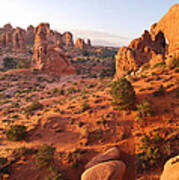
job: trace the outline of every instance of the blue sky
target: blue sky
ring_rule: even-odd
[[[7,23],[10,23],[14,26],[19,26],[25,28],[30,24],[35,26],[42,22],[49,22],[52,28],[60,31],[61,32],[67,31],[69,30],[73,32],[76,38],[81,36],[83,38],[91,38],[93,43],[95,44],[120,46],[124,44],[128,44],[133,38],[140,36],[144,29],[149,29],[150,25],[159,20],[169,9],[172,5],[179,2],[179,0],[0,0],[0,27]]]

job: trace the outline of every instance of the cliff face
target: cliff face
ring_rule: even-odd
[[[116,56],[116,76],[119,77],[123,76],[125,74],[130,71],[134,71],[138,69],[139,67],[145,63],[155,64],[157,63],[165,60],[165,56],[169,54],[173,57],[178,57],[179,55],[179,4],[175,4],[168,12],[159,22],[152,25],[151,27],[150,34],[147,30],[144,33],[140,38],[136,39],[133,40],[128,47],[123,47],[121,48]],[[169,45],[166,44],[166,38],[168,41]]]
[[[35,42],[34,46],[33,63],[34,67],[38,69],[43,72],[53,75],[58,75],[60,76],[66,74],[73,74],[76,72],[75,71],[67,57],[65,55],[60,45],[60,41],[57,41],[56,45],[54,42],[54,44],[50,41],[49,43],[49,25],[47,24],[42,23],[36,27],[34,33],[35,31]]]
[[[10,24],[6,24],[3,28],[0,29],[0,48],[10,48],[16,50],[22,50],[26,49],[25,36],[26,31],[18,27],[14,29],[13,28]]]
[[[179,4],[173,5],[170,9],[158,23],[154,24],[151,28],[151,33],[152,39],[156,39],[155,38],[158,34],[162,32],[167,40],[168,40],[169,46],[169,53],[173,53],[179,50]]]

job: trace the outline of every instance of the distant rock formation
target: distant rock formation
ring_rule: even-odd
[[[65,47],[73,47],[74,45],[73,40],[73,36],[71,32],[67,32],[63,33],[62,37],[63,43]]]
[[[43,23],[42,23],[36,27],[34,31],[35,33],[35,42],[34,47],[33,62],[33,66],[37,69],[43,72],[47,73],[51,75],[58,75],[58,76],[66,74],[74,74],[75,72],[74,68],[73,67],[68,59],[65,55],[62,48],[61,47],[60,43],[62,43],[59,40],[55,43],[53,44],[51,40],[49,35],[51,34],[50,28],[49,24]]]
[[[151,27],[150,33],[146,30],[143,35],[139,38],[132,41],[128,47],[123,47],[119,50],[117,55],[116,56],[116,74],[117,78],[122,76],[128,72],[132,71],[136,71],[139,67],[145,63],[155,64],[159,62],[164,61],[165,57],[168,53],[168,52],[173,54],[173,56],[179,56],[179,20],[178,22],[179,16],[179,4],[175,4],[169,11],[157,24],[153,24]],[[168,40],[169,44],[169,49],[167,44],[166,43],[166,39]]]
[[[26,34],[25,30],[22,29],[18,27],[14,29],[13,28],[10,24],[6,24],[3,28],[0,29],[0,48],[10,48],[14,50],[24,50],[26,49],[25,38],[25,32]]]
[[[84,39],[78,38],[75,43],[75,47],[80,49],[91,48],[91,40],[89,39],[87,39],[87,43],[84,42],[86,41],[82,40]]]
[[[34,43],[35,36],[34,32],[34,28],[31,24],[30,26],[28,26],[25,36],[25,41],[27,45],[33,45]]]
[[[83,39],[79,38],[76,40],[75,47],[77,48],[84,49],[86,46],[85,41]]]
[[[92,47],[91,42],[91,40],[89,39],[87,39],[87,45],[89,48]]]

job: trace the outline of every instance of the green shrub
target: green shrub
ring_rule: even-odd
[[[179,86],[176,90],[176,98],[179,98]]]
[[[161,63],[156,63],[154,66],[154,68],[158,67],[162,67],[165,68],[166,67],[166,63],[164,62],[159,62]]]
[[[165,89],[163,85],[161,85],[158,90],[154,91],[153,94],[155,96],[161,96],[165,95]]]
[[[43,145],[39,148],[35,158],[36,160],[36,165],[40,168],[45,167],[51,165],[54,161],[54,150],[56,150],[52,147],[46,144]]]
[[[151,105],[146,99],[145,101],[137,106],[138,112],[139,112],[139,116],[142,117],[151,116],[152,114]]]
[[[2,157],[0,157],[0,168],[9,161],[7,160],[9,159]]]
[[[138,160],[137,167],[137,171],[140,173],[146,170],[148,170],[154,167],[159,165],[159,164],[163,162],[164,158],[164,154],[161,149],[160,147],[160,143],[162,140],[162,139],[158,134],[153,136],[155,137],[153,138],[148,137],[150,136],[145,135],[141,140],[142,145],[140,146],[141,152],[137,154]]]
[[[28,106],[24,109],[24,112],[27,114],[29,114],[36,110],[42,109],[43,108],[43,104],[39,103],[41,102],[35,101],[33,102]]]
[[[12,58],[7,57],[3,59],[3,66],[5,70],[14,69],[15,69],[17,64],[15,60]]]
[[[87,101],[83,101],[81,105],[81,111],[84,112],[90,108],[90,107]]]
[[[170,69],[175,69],[173,68],[179,67],[179,58],[173,58],[169,65]]]
[[[124,78],[122,78],[118,80],[113,82],[110,93],[111,93],[111,95],[113,99],[112,105],[117,106],[117,109],[125,109],[129,108],[135,103],[136,99],[136,94],[133,87],[130,82],[126,79]]]
[[[25,139],[26,133],[27,135],[26,128],[26,127],[22,125],[14,125],[10,127],[6,132],[6,138],[11,141],[19,141]]]

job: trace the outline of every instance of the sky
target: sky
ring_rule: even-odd
[[[164,14],[168,11],[171,6],[179,2],[179,0],[0,0],[0,27],[4,26],[4,24],[11,23],[13,27],[17,27],[27,28],[31,24],[35,26],[42,22],[46,22],[50,23],[51,29],[56,30],[62,33],[65,31],[71,31],[74,35],[75,39],[79,37],[84,38],[89,38],[92,40],[92,44],[97,45],[119,46],[126,45],[133,39],[138,37],[142,34],[145,29],[149,29],[152,24],[160,20]]]

